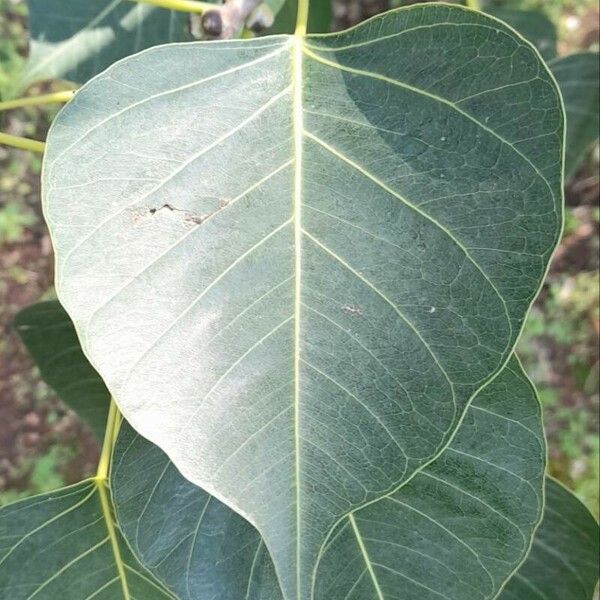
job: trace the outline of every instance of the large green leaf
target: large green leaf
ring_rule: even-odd
[[[147,600],[168,600],[174,598],[140,566],[126,546],[118,530],[112,524],[109,505],[105,502],[108,495],[106,489],[101,490],[102,482],[87,480],[73,486],[11,504],[0,509],[0,597],[4,600]]]
[[[287,598],[306,598],[312,571],[328,534],[343,515],[394,490],[445,448],[473,395],[506,363],[556,242],[561,222],[562,110],[556,86],[534,49],[499,22],[480,13],[439,5],[398,9],[342,34],[301,38],[278,36],[256,40],[162,46],[122,61],[84,87],[53,122],[44,163],[44,206],[57,254],[57,290],[79,333],[85,350],[135,429],[165,450],[183,474],[257,525],[272,555]]]
[[[557,80],[562,93],[565,105],[567,127],[566,138],[565,169],[565,177],[570,177],[574,174],[592,144],[598,140],[600,105],[600,59],[597,52],[584,52],[555,59],[549,62],[549,66]]]
[[[14,325],[16,329],[39,368],[43,378],[56,392],[64,402],[87,422],[100,440],[103,436],[110,402],[110,395],[102,380],[86,358],[81,349],[73,324],[58,301],[49,301],[32,305],[20,311],[15,318]]]
[[[473,600],[493,597],[523,559],[542,511],[542,492],[545,451],[539,408],[534,391],[515,360],[475,398],[455,439],[438,460],[424,469],[400,490],[344,518],[330,538],[318,567],[314,598],[326,600],[412,599],[437,598]],[[162,451],[125,425],[116,444],[111,480],[118,517],[124,533],[139,559],[182,600],[255,598],[262,600],[280,598],[270,561],[258,532],[238,515],[182,477]]]
[[[598,525],[587,509],[576,497],[555,481],[548,479],[546,483],[546,503],[543,521],[535,536],[531,551],[526,561],[515,576],[511,579],[501,595],[499,600],[592,600],[598,579],[598,570],[600,562]]]
[[[149,47],[164,43],[191,39],[188,31],[187,14],[179,12],[169,11],[129,0],[28,0],[29,12],[30,55],[23,77],[23,87],[39,80],[52,78],[63,79],[77,83],[83,83],[119,59]]]

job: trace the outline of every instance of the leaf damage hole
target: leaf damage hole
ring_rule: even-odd
[[[229,205],[230,200],[223,198],[218,200],[218,206],[214,211],[203,214],[197,214],[187,210],[179,208],[169,203],[165,203],[159,206],[152,207],[139,211],[141,210],[134,211],[134,221],[137,222],[142,216],[154,216],[163,211],[174,213],[181,213],[184,222],[191,224],[199,225],[205,222],[210,217],[217,213]]]
[[[359,306],[349,305],[344,305],[341,309],[345,314],[350,315],[362,316],[363,312],[361,308]]]
[[[187,210],[178,208],[169,203],[165,203],[158,207],[153,207],[148,210],[150,215],[154,215],[161,211],[165,210],[171,212],[175,212],[182,213],[184,221],[197,224],[201,224],[210,216],[215,212],[201,215],[195,214]]]

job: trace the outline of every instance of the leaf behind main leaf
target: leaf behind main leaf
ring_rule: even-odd
[[[518,572],[509,582],[500,596],[500,600],[592,600],[598,580],[600,559],[599,550],[600,533],[596,522],[585,506],[570,492],[559,483],[547,478],[545,487],[546,503],[543,521],[536,533],[529,556]]]
[[[238,514],[183,477],[161,449],[138,434],[124,420],[116,444],[111,470],[111,483],[117,519],[132,550],[146,568],[181,600],[241,600],[246,592],[252,600],[282,600],[282,596],[269,554],[257,530]]]
[[[543,507],[542,491],[545,462],[545,445],[539,404],[534,389],[514,357],[496,379],[479,393],[468,410],[455,438],[439,458],[420,472],[407,484],[384,499],[355,512],[349,522],[341,522],[328,541],[317,572],[316,597],[323,600],[330,598],[354,600],[373,598],[413,600],[447,598],[454,600],[494,599],[506,580],[520,564],[527,553],[533,533],[541,518]]]
[[[44,206],[57,254],[57,290],[83,340],[84,348],[133,426],[167,452],[184,475],[256,524],[270,550],[287,598],[306,599],[320,547],[343,515],[394,490],[439,453],[453,434],[473,394],[500,371],[510,354],[528,308],[539,287],[561,225],[562,110],[555,84],[533,48],[501,23],[479,13],[440,5],[395,10],[341,34],[300,38],[276,36],[251,41],[164,46],[122,61],[83,88],[53,123],[44,164]]]
[[[92,367],[82,351],[72,322],[58,301],[49,301],[35,304],[23,309],[15,317],[14,326],[40,370],[41,375],[45,382],[54,389],[63,401],[89,424],[98,439],[103,439],[110,401],[110,395],[98,373]]]
[[[582,52],[554,59],[548,64],[557,80],[563,96],[567,120],[565,167],[565,175],[567,179],[573,176],[592,145],[598,138],[600,123],[599,117],[600,109],[600,55],[596,52]]]
[[[191,39],[185,13],[165,10],[141,3],[133,3],[127,0],[28,0],[29,13],[30,55],[23,77],[23,87],[40,80],[53,78],[66,80],[76,83],[83,83],[119,59],[154,45]]]

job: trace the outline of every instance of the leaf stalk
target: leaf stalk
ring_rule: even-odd
[[[111,399],[104,438],[100,457],[95,478],[97,482],[106,481],[108,477],[109,467],[113,449],[120,426],[121,416],[114,399]]]
[[[297,17],[295,31],[296,36],[302,37],[306,34],[307,30],[307,25],[309,13],[309,0],[299,0],[298,3]]]
[[[113,520],[112,502],[109,497],[108,478],[111,458],[121,424],[121,415],[113,398],[111,398],[105,433],[98,467],[94,480],[98,490],[103,517],[106,525],[121,585],[124,600],[131,600],[124,562],[121,553],[117,532],[117,527]]]
[[[32,151],[34,152],[43,153],[45,148],[45,143],[40,141],[34,140],[27,138],[16,136],[0,132],[0,144],[9,146],[24,150]]]
[[[132,1],[151,5],[175,11],[201,14],[212,9],[218,8],[218,5],[214,5],[207,2],[203,2],[195,0],[130,0]]]
[[[65,103],[71,100],[75,94],[75,90],[69,90],[48,94],[21,98],[0,102],[0,111],[4,111],[29,106],[36,106],[57,103]]]

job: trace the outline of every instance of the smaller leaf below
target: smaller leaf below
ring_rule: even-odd
[[[106,489],[100,490],[101,482],[87,480],[78,484],[11,504],[0,509],[0,598],[8,600],[82,600],[172,600],[172,596],[157,583],[134,559],[120,535],[119,531],[108,522],[112,517],[103,506],[102,494],[108,495]]]

